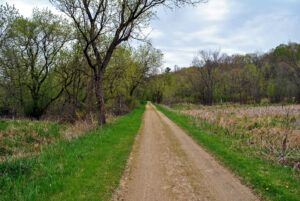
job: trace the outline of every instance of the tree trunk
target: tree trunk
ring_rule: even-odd
[[[20,103],[21,113],[20,115],[23,119],[25,116],[25,107],[23,95],[23,91],[21,87],[21,84],[20,87],[19,91],[20,99]]]
[[[87,111],[88,114],[92,113],[93,109],[94,105],[95,107],[93,100],[94,95],[93,91],[95,91],[95,79],[92,78],[88,80],[88,83],[86,87],[87,93],[86,105]]]
[[[102,126],[101,127],[106,124],[105,113],[104,101],[103,94],[103,90],[102,86],[103,82],[103,75],[99,75],[98,77],[96,74],[95,79],[95,92],[96,96],[97,110],[98,116],[97,118],[98,122],[98,126]]]
[[[33,98],[33,104],[31,114],[30,116],[33,118],[37,119],[35,120],[40,120],[40,118],[42,114],[42,112],[40,110],[39,103],[39,99],[38,95],[35,95],[31,98]]]
[[[138,85],[135,85],[131,88],[130,93],[130,97],[132,97],[134,92]]]
[[[299,105],[300,101],[300,87],[299,85],[297,90],[295,99],[296,103],[298,103]]]
[[[119,106],[118,111],[118,115],[121,115],[121,107],[122,109],[121,101],[121,97],[122,96],[118,95],[118,108]]]
[[[240,90],[239,95],[240,102],[239,100],[240,104],[244,103],[242,101],[242,92]]]

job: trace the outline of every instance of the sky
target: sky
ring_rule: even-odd
[[[229,55],[234,54],[257,53],[264,53],[282,43],[295,42],[300,43],[300,0],[209,0],[208,3],[202,3],[195,7],[176,8],[172,10],[165,8],[159,8],[157,11],[157,17],[150,22],[150,26],[147,30],[148,36],[155,48],[161,49],[164,54],[164,66],[173,68],[175,64],[181,67],[187,67],[191,65],[193,59],[199,50],[218,50]],[[51,5],[48,0],[0,0],[0,4],[5,2],[15,5],[22,15],[29,17],[33,8],[36,7],[40,8],[47,7],[58,13]]]

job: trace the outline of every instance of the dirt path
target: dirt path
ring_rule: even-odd
[[[175,200],[184,201],[208,200],[231,201],[249,201],[258,200],[251,191],[251,190],[241,184],[239,180],[229,171],[218,163],[218,162],[196,143],[180,128],[159,111],[149,102],[146,107],[146,111],[144,115],[143,123],[128,162],[126,170],[118,188],[112,198],[113,201],[171,201]]]

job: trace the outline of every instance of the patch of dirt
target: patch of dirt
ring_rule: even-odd
[[[239,180],[228,170],[222,166],[209,154],[196,143],[186,133],[160,112],[150,103],[147,103],[142,126],[138,135],[132,152],[128,161],[127,166],[119,187],[113,196],[111,201],[171,201],[175,200],[202,201],[212,200],[233,201],[253,201],[258,199],[251,191],[250,189],[241,184]]]

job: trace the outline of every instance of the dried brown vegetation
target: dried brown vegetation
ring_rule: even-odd
[[[48,144],[52,143],[61,138],[61,133],[65,130],[65,126],[54,123],[37,121],[23,120],[6,120],[2,119],[0,122],[0,160],[3,160],[12,157],[24,156],[32,154],[39,152],[44,144]]]
[[[90,130],[96,129],[97,127],[97,121],[95,120],[96,118],[92,115],[90,114],[88,118],[83,119],[78,117],[77,121],[67,128],[62,134],[64,139],[70,139],[74,137],[77,137]],[[106,121],[109,123],[117,119],[118,118],[114,115],[109,113],[106,116]]]
[[[204,120],[210,123],[214,123],[223,128],[228,135],[234,136],[233,146],[240,146],[243,150],[243,145],[249,145],[255,148],[260,156],[276,161],[282,164],[298,167],[300,160],[300,126],[299,122],[300,118],[300,105],[290,105],[286,106],[274,106],[252,107],[215,107],[217,106],[199,107],[197,109],[181,110],[182,113],[190,115],[198,119]],[[212,133],[216,134],[218,133],[212,130]]]
[[[77,137],[89,131],[97,128],[97,122],[94,120],[96,119],[93,115],[89,115],[89,117],[85,118],[79,118],[72,124],[60,124],[48,121],[15,120],[0,119],[0,161],[3,160],[14,157],[27,156],[34,155],[41,151],[43,146],[44,145],[53,143],[59,140],[70,139],[74,137]],[[107,114],[107,121],[110,122],[114,121],[117,117],[111,114]]]

